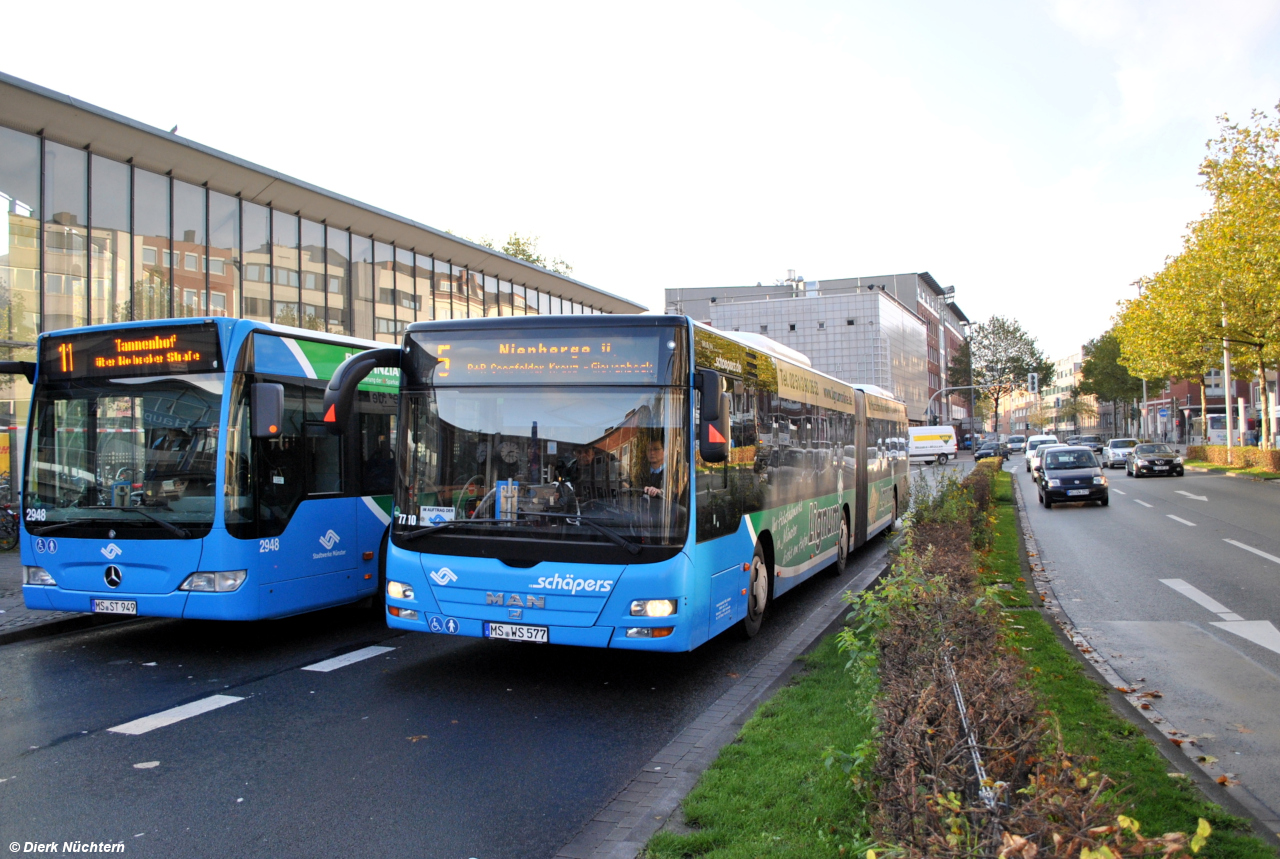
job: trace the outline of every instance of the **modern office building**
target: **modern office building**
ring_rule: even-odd
[[[785,281],[771,285],[666,289],[666,312],[683,313],[720,329],[760,332],[809,356],[815,368],[855,383],[875,384],[888,389],[906,403],[910,421],[925,424],[936,416],[942,422],[959,422],[968,416],[967,398],[941,396],[947,363],[963,341],[967,319],[954,302],[954,287],[941,288],[928,272],[812,281],[797,278],[793,271]]]
[[[466,317],[547,314],[635,313],[646,309],[641,305],[501,253],[13,77],[0,74],[0,268],[0,357],[28,360],[40,332],[111,322],[178,317],[233,316],[393,342],[410,321]],[[0,427],[24,425],[30,392],[24,379],[0,378]],[[10,470],[6,440],[18,447],[13,429],[0,443],[0,471]]]

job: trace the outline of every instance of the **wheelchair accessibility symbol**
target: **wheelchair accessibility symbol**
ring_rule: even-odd
[[[449,635],[457,634],[460,628],[460,624],[456,619],[451,617],[445,618],[433,615],[429,619],[428,623],[430,631],[437,633],[447,632]]]

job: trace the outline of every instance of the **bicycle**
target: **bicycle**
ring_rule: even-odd
[[[10,504],[2,504],[0,508],[0,551],[7,551],[12,549],[17,545],[19,536],[19,516]]]

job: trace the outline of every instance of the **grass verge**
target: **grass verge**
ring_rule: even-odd
[[[830,748],[856,749],[873,730],[867,706],[875,689],[860,687],[846,670],[847,657],[837,651],[834,637],[829,637],[806,659],[806,671],[757,710],[733,744],[726,746],[681,806],[691,833],[660,832],[650,840],[645,855],[649,859],[743,859],[750,857],[861,857],[871,844],[864,810],[840,768],[824,766],[824,751]],[[1096,758],[1094,766],[1120,785],[1120,797],[1131,806],[1126,812],[1150,835],[1173,831],[1194,832],[1199,818],[1206,818],[1215,830],[1197,859],[1274,859],[1276,852],[1252,833],[1249,824],[1207,801],[1187,779],[1169,777],[1171,766],[1141,730],[1112,710],[1105,687],[1090,677],[1075,656],[1066,650],[1040,612],[1021,608],[1033,603],[1023,578],[1011,476],[1006,472],[997,477],[993,546],[980,560],[982,583],[1013,585],[1004,595],[1010,640],[1027,664],[1035,695],[1060,726],[1063,743],[1070,754]]]
[[[692,834],[659,833],[650,841],[645,855],[653,859],[779,857],[833,857],[861,855],[869,845],[861,808],[852,803],[847,779],[839,767],[826,768],[823,753],[828,746],[851,749],[866,739],[872,728],[870,717],[861,716],[872,690],[858,687],[845,669],[847,657],[837,651],[834,637],[827,637],[807,659],[806,672],[759,708],[733,743],[725,747],[682,805],[686,823],[697,828]]]
[[[1187,460],[1184,464],[1188,467],[1200,468],[1216,472],[1229,472],[1267,480],[1280,479],[1280,473],[1266,470],[1259,467],[1243,467],[1217,464],[1195,460]]]

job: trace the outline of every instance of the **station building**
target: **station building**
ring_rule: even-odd
[[[185,317],[238,317],[395,343],[408,323],[422,320],[513,315],[635,313],[644,306],[406,218],[323,189],[0,72],[0,258],[0,358],[31,361],[36,336],[41,332],[122,321]],[[18,431],[26,422],[30,392],[25,379],[0,379],[0,457],[0,475],[17,469]]]

